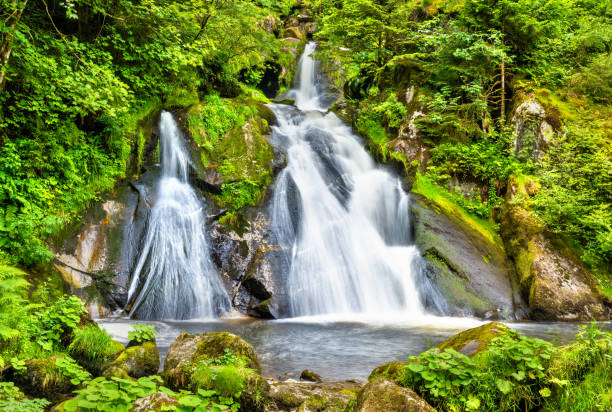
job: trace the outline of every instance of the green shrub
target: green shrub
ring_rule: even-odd
[[[157,333],[153,325],[134,325],[132,330],[128,332],[128,339],[135,342],[140,343],[150,341],[154,341]]]

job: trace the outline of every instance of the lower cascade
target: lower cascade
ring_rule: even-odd
[[[378,316],[395,313],[404,317],[417,317],[425,314],[425,306],[433,306],[440,311],[444,303],[424,275],[419,249],[412,243],[409,213],[409,197],[402,189],[398,179],[376,165],[355,135],[332,112],[326,113],[324,86],[316,74],[316,62],[312,56],[316,45],[309,42],[299,64],[299,84],[289,95],[295,98],[297,108],[279,104],[270,105],[279,120],[273,131],[274,143],[287,152],[288,166],[281,172],[276,183],[271,213],[275,234],[279,243],[287,252],[291,270],[285,275],[291,317],[333,314],[361,314]]]
[[[150,213],[147,232],[131,282],[128,295],[128,302],[133,302],[129,311],[131,317],[146,319],[183,319],[216,317],[232,309],[230,301],[220,282],[217,272],[210,258],[205,232],[204,206],[188,181],[189,154],[176,122],[170,113],[162,111],[160,123],[160,142],[161,176],[157,185],[155,203]]]

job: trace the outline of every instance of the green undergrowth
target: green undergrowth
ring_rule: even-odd
[[[478,233],[491,243],[501,246],[502,242],[498,233],[498,229],[497,225],[489,220],[486,220],[473,215],[460,205],[460,202],[464,201],[458,194],[451,192],[436,184],[426,175],[417,174],[413,184],[412,191],[423,196],[432,202],[442,210],[444,214],[464,226]]]
[[[400,381],[402,385],[412,388],[437,409],[445,411],[533,411],[538,410],[553,411],[578,411],[607,410],[612,406],[610,372],[612,364],[612,333],[600,331],[594,323],[589,326],[585,325],[578,334],[574,343],[563,347],[556,347],[545,341],[527,337],[511,329],[492,340],[487,349],[470,358],[452,349],[439,350],[435,348],[413,357],[405,367]]]
[[[114,343],[111,336],[105,331],[96,325],[92,324],[76,330],[72,341],[68,347],[68,352],[74,356],[79,358],[101,363],[106,362],[111,356],[116,354],[120,349]]]

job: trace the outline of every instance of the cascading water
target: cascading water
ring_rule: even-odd
[[[131,317],[146,319],[183,319],[216,317],[231,310],[230,300],[221,285],[215,268],[210,258],[204,230],[205,223],[203,210],[204,206],[188,182],[189,158],[182,136],[174,119],[170,113],[162,112],[160,122],[161,177],[156,188],[156,199],[149,218],[147,232],[141,254],[133,274],[128,295],[128,301],[133,302],[130,312]]]
[[[328,314],[363,314],[376,316],[398,314],[403,317],[416,317],[425,314],[425,301],[439,310],[445,304],[422,273],[420,252],[412,243],[409,216],[409,197],[402,189],[398,178],[377,167],[355,135],[332,113],[326,113],[323,79],[317,75],[316,63],[312,56],[316,45],[309,42],[299,62],[299,86],[291,92],[297,107],[277,104],[271,106],[279,121],[273,130],[274,143],[287,152],[288,164],[278,177],[271,211],[275,234],[282,247],[289,252],[290,269],[286,279],[290,316],[304,316]]]

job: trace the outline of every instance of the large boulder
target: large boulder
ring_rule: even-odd
[[[133,378],[138,378],[147,376],[157,374],[159,370],[160,364],[159,352],[155,341],[148,341],[138,345],[130,346],[111,362],[105,365],[102,369],[101,375],[110,378],[114,376],[124,378],[130,377]]]
[[[529,179],[512,177],[509,182],[507,193],[508,206],[502,221],[501,232],[509,254],[514,259],[522,294],[528,302],[531,318],[543,320],[610,320],[610,310],[605,304],[597,290],[595,281],[589,272],[574,254],[562,241],[546,231],[533,212],[528,209],[525,202],[518,202],[514,199],[527,199],[537,191],[537,184]]]
[[[511,119],[512,124],[514,128],[514,136],[512,144],[515,156],[521,159],[532,159],[537,162],[541,157],[550,143],[555,130],[547,120],[548,118],[545,108],[533,97],[519,93],[515,103],[515,107]]]
[[[256,353],[250,344],[238,336],[227,332],[214,332],[203,334],[191,334],[183,331],[171,345],[164,361],[164,369],[162,374],[167,385],[173,388],[185,388],[191,386],[193,367],[198,361],[222,357],[228,351],[234,356],[244,359],[245,366],[261,374],[261,367]]]
[[[355,400],[357,393],[361,387],[360,383],[350,382],[303,383],[290,380],[280,382],[278,381],[269,381],[270,386],[267,395],[269,401],[266,411],[282,412],[287,411],[317,411],[340,412],[346,411],[351,402]]]
[[[441,351],[448,349],[452,349],[465,355],[471,357],[486,350],[493,339],[510,331],[508,327],[498,322],[490,322],[484,325],[466,330],[457,334],[435,346]]]
[[[262,318],[276,318],[281,316],[284,310],[283,305],[284,299],[283,284],[281,276],[287,269],[287,263],[280,247],[271,237],[271,220],[264,211],[257,210],[250,214],[245,215],[244,226],[240,228],[233,228],[218,224],[213,224],[210,231],[213,260],[219,269],[221,275],[232,292],[231,298],[234,307],[246,314]]]
[[[380,378],[378,378],[365,385],[359,393],[353,410],[356,412],[435,412],[435,409],[410,389],[402,387],[390,381]]]
[[[521,318],[525,315],[524,304],[519,292],[512,263],[507,257],[501,239],[494,233],[483,229],[477,222],[471,221],[448,205],[444,203],[440,205],[419,195],[413,195],[411,210],[413,217],[415,241],[426,258],[428,275],[444,297],[448,306],[447,310],[452,314],[465,315],[474,315],[479,317],[496,319],[501,318]]]

